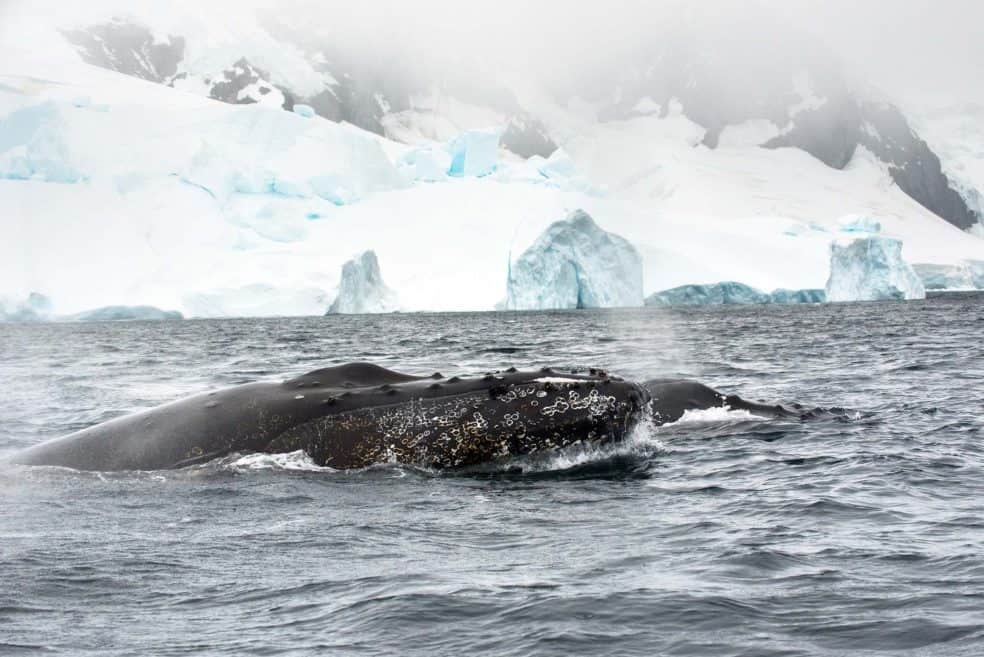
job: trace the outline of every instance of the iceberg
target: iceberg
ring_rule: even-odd
[[[497,168],[499,141],[501,132],[496,128],[486,130],[472,130],[464,132],[452,141],[448,146],[448,151],[451,156],[451,161],[448,171],[449,176],[458,177],[485,176],[494,172]]]
[[[767,294],[743,283],[731,281],[705,285],[691,284],[677,287],[655,293],[646,298],[645,302],[647,306],[773,304],[781,305],[822,303],[826,300],[824,291],[817,289],[805,289],[801,290],[779,289]]]
[[[786,304],[811,304],[826,303],[826,291],[822,289],[803,289],[799,290],[777,289],[770,294],[770,303],[783,305]]]
[[[564,220],[551,224],[509,269],[507,281],[507,298],[503,307],[512,310],[636,307],[643,305],[642,277],[642,260],[635,247],[622,237],[602,230],[586,212],[577,209]]]
[[[395,312],[399,307],[396,294],[386,286],[382,279],[377,256],[373,250],[368,250],[344,264],[342,268],[342,276],[337,295],[325,314],[362,314]]]
[[[922,281],[927,290],[965,290],[984,289],[984,261],[968,260],[958,264],[948,265],[919,263],[912,266]]]
[[[902,257],[902,241],[897,239],[879,236],[835,240],[831,246],[831,257],[830,274],[826,287],[827,301],[834,302],[921,299],[926,297],[924,285],[915,271]]]
[[[52,301],[44,295],[37,292],[32,292],[23,300],[0,297],[0,322],[25,322],[44,321],[50,318],[52,310]]]
[[[708,285],[685,285],[655,293],[646,298],[645,303],[648,306],[696,305],[766,304],[770,302],[770,296],[744,284],[736,282],[722,282]]]
[[[134,306],[113,305],[94,309],[75,314],[64,318],[70,321],[90,322],[105,321],[123,321],[144,320],[148,321],[179,320],[183,319],[183,315],[176,311],[165,311],[153,306],[142,305]]]
[[[984,260],[966,260],[965,264],[970,272],[973,284],[978,289],[984,289]]]

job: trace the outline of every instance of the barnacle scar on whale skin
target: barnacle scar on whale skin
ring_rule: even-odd
[[[746,403],[736,397],[725,397],[697,383],[682,381],[654,381],[639,385],[594,369],[581,373],[549,370],[492,372],[477,376],[407,375],[364,362],[320,369],[282,382],[257,382],[198,395],[109,421],[28,449],[14,456],[15,463],[104,471],[169,469],[195,464],[234,453],[284,453],[302,450],[318,464],[339,469],[359,468],[386,461],[435,468],[455,468],[582,443],[601,443],[621,440],[642,417],[649,413],[656,423],[677,420],[687,409],[726,405],[776,415],[797,413],[785,408]]]

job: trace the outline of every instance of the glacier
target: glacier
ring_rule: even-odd
[[[858,238],[841,237],[831,242],[830,261],[830,274],[826,287],[827,300],[832,302],[923,299],[926,295],[925,287],[914,269],[902,257],[902,241],[893,237],[871,236]]]
[[[22,108],[12,112],[0,121],[0,178],[19,180],[37,180],[56,183],[71,184],[83,180],[85,176],[76,165],[68,141],[67,128],[55,103],[49,101],[36,105]]]
[[[881,232],[882,226],[880,222],[870,216],[864,215],[848,215],[838,220],[838,227],[841,232],[849,233],[876,234]]]
[[[564,220],[553,223],[540,236],[510,267],[507,277],[507,297],[503,307],[510,310],[528,310],[633,307],[643,306],[642,259],[635,247],[623,237],[602,230],[584,210],[575,210]]]
[[[394,312],[400,308],[396,294],[386,286],[382,278],[376,253],[370,249],[345,263],[342,268],[341,280],[336,297],[327,310],[327,314],[361,314]]]
[[[709,132],[678,103],[659,100],[660,111],[600,117],[598,107],[582,101],[556,106],[522,94],[559,148],[524,160],[507,149],[487,147],[483,175],[448,176],[453,158],[447,142],[476,129],[507,124],[511,110],[446,98],[416,112],[421,130],[402,142],[327,118],[309,94],[296,95],[294,106],[308,104],[319,113],[311,117],[262,105],[230,105],[93,66],[34,47],[8,40],[0,48],[0,181],[0,292],[21,300],[33,289],[57,299],[57,318],[109,305],[151,305],[195,316],[324,314],[344,262],[371,247],[383,257],[387,282],[405,311],[490,310],[503,300],[511,257],[529,248],[555,220],[577,207],[603,220],[604,229],[629,241],[641,257],[644,294],[695,282],[740,281],[757,290],[817,290],[830,278],[830,236],[856,237],[873,232],[859,217],[875,217],[885,234],[903,239],[908,261],[962,269],[964,261],[984,261],[984,241],[954,228],[899,190],[880,160],[861,146],[843,169],[833,169],[800,148],[767,149],[722,139],[717,149],[704,145]],[[232,41],[212,72],[219,74],[244,55]],[[286,89],[296,90],[296,81],[280,79]]]
[[[150,107],[110,106],[101,111],[75,100],[50,99],[35,103],[0,86],[0,178],[65,183],[100,182],[174,175],[187,184],[203,189],[222,206],[235,194],[268,194],[307,198],[323,198],[339,206],[382,191],[400,188],[408,184],[374,137],[354,127],[256,105],[187,107],[162,105]],[[148,125],[163,127],[148,133]]]

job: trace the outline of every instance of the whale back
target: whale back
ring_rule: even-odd
[[[284,381],[283,385],[290,387],[314,387],[339,388],[362,387],[377,385],[402,383],[428,378],[400,373],[371,363],[356,362],[314,370],[294,378]]]
[[[773,418],[804,418],[812,414],[824,412],[822,408],[806,411],[801,408],[752,402],[735,395],[725,395],[703,384],[694,381],[679,379],[652,379],[641,384],[650,396],[650,406],[654,423],[659,425],[677,421],[688,411],[718,408],[727,408],[733,410],[744,410],[762,417]]]

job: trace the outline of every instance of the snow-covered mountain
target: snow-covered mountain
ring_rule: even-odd
[[[737,128],[746,142],[768,148],[798,147],[836,170],[848,167],[859,147],[869,152],[887,171],[898,188],[925,207],[963,230],[979,225],[982,215],[975,192],[948,178],[936,153],[914,130],[901,110],[872,89],[850,80],[821,45],[763,11],[755,20],[767,23],[773,41],[736,40],[730,11],[708,16],[685,11],[659,26],[651,37],[627,56],[612,60],[600,56],[596,69],[571,80],[553,81],[555,99],[569,104],[575,98],[593,102],[599,121],[617,121],[654,113],[665,118],[675,103],[690,121],[705,129],[700,142],[711,149],[718,148],[724,131]],[[225,45],[194,57],[186,35],[158,36],[146,26],[120,19],[63,31],[87,63],[234,103],[265,103],[291,110],[298,101],[311,106],[318,115],[409,143],[423,139],[447,140],[463,129],[492,124],[503,126],[502,146],[521,156],[548,156],[557,147],[549,128],[537,115],[545,109],[534,102],[521,102],[513,91],[492,76],[456,61],[454,69],[437,71],[412,67],[398,54],[347,52],[334,46],[330,34],[285,22],[277,13],[259,13],[250,41],[238,50]],[[271,49],[294,56],[269,56]],[[263,69],[263,59],[279,69]],[[563,124],[553,130],[566,137]]]
[[[20,300],[37,291],[51,298],[59,315],[101,306],[147,304],[195,315],[323,313],[350,254],[373,250],[385,267],[386,283],[406,310],[483,310],[506,298],[510,265],[550,224],[583,207],[604,231],[626,238],[641,255],[644,295],[682,285],[736,281],[762,290],[823,288],[830,271],[830,246],[847,214],[877,217],[889,237],[901,239],[908,263],[957,267],[984,260],[984,240],[965,231],[979,225],[978,178],[942,123],[918,122],[918,134],[901,110],[843,72],[822,49],[801,35],[772,30],[800,56],[776,59],[770,45],[739,42],[720,24],[694,29],[667,21],[648,42],[626,52],[598,55],[594,68],[546,80],[489,71],[465,57],[411,64],[394,54],[355,47],[267,12],[245,12],[222,19],[127,12],[48,26],[7,23],[5,35],[0,48],[0,293]]]

